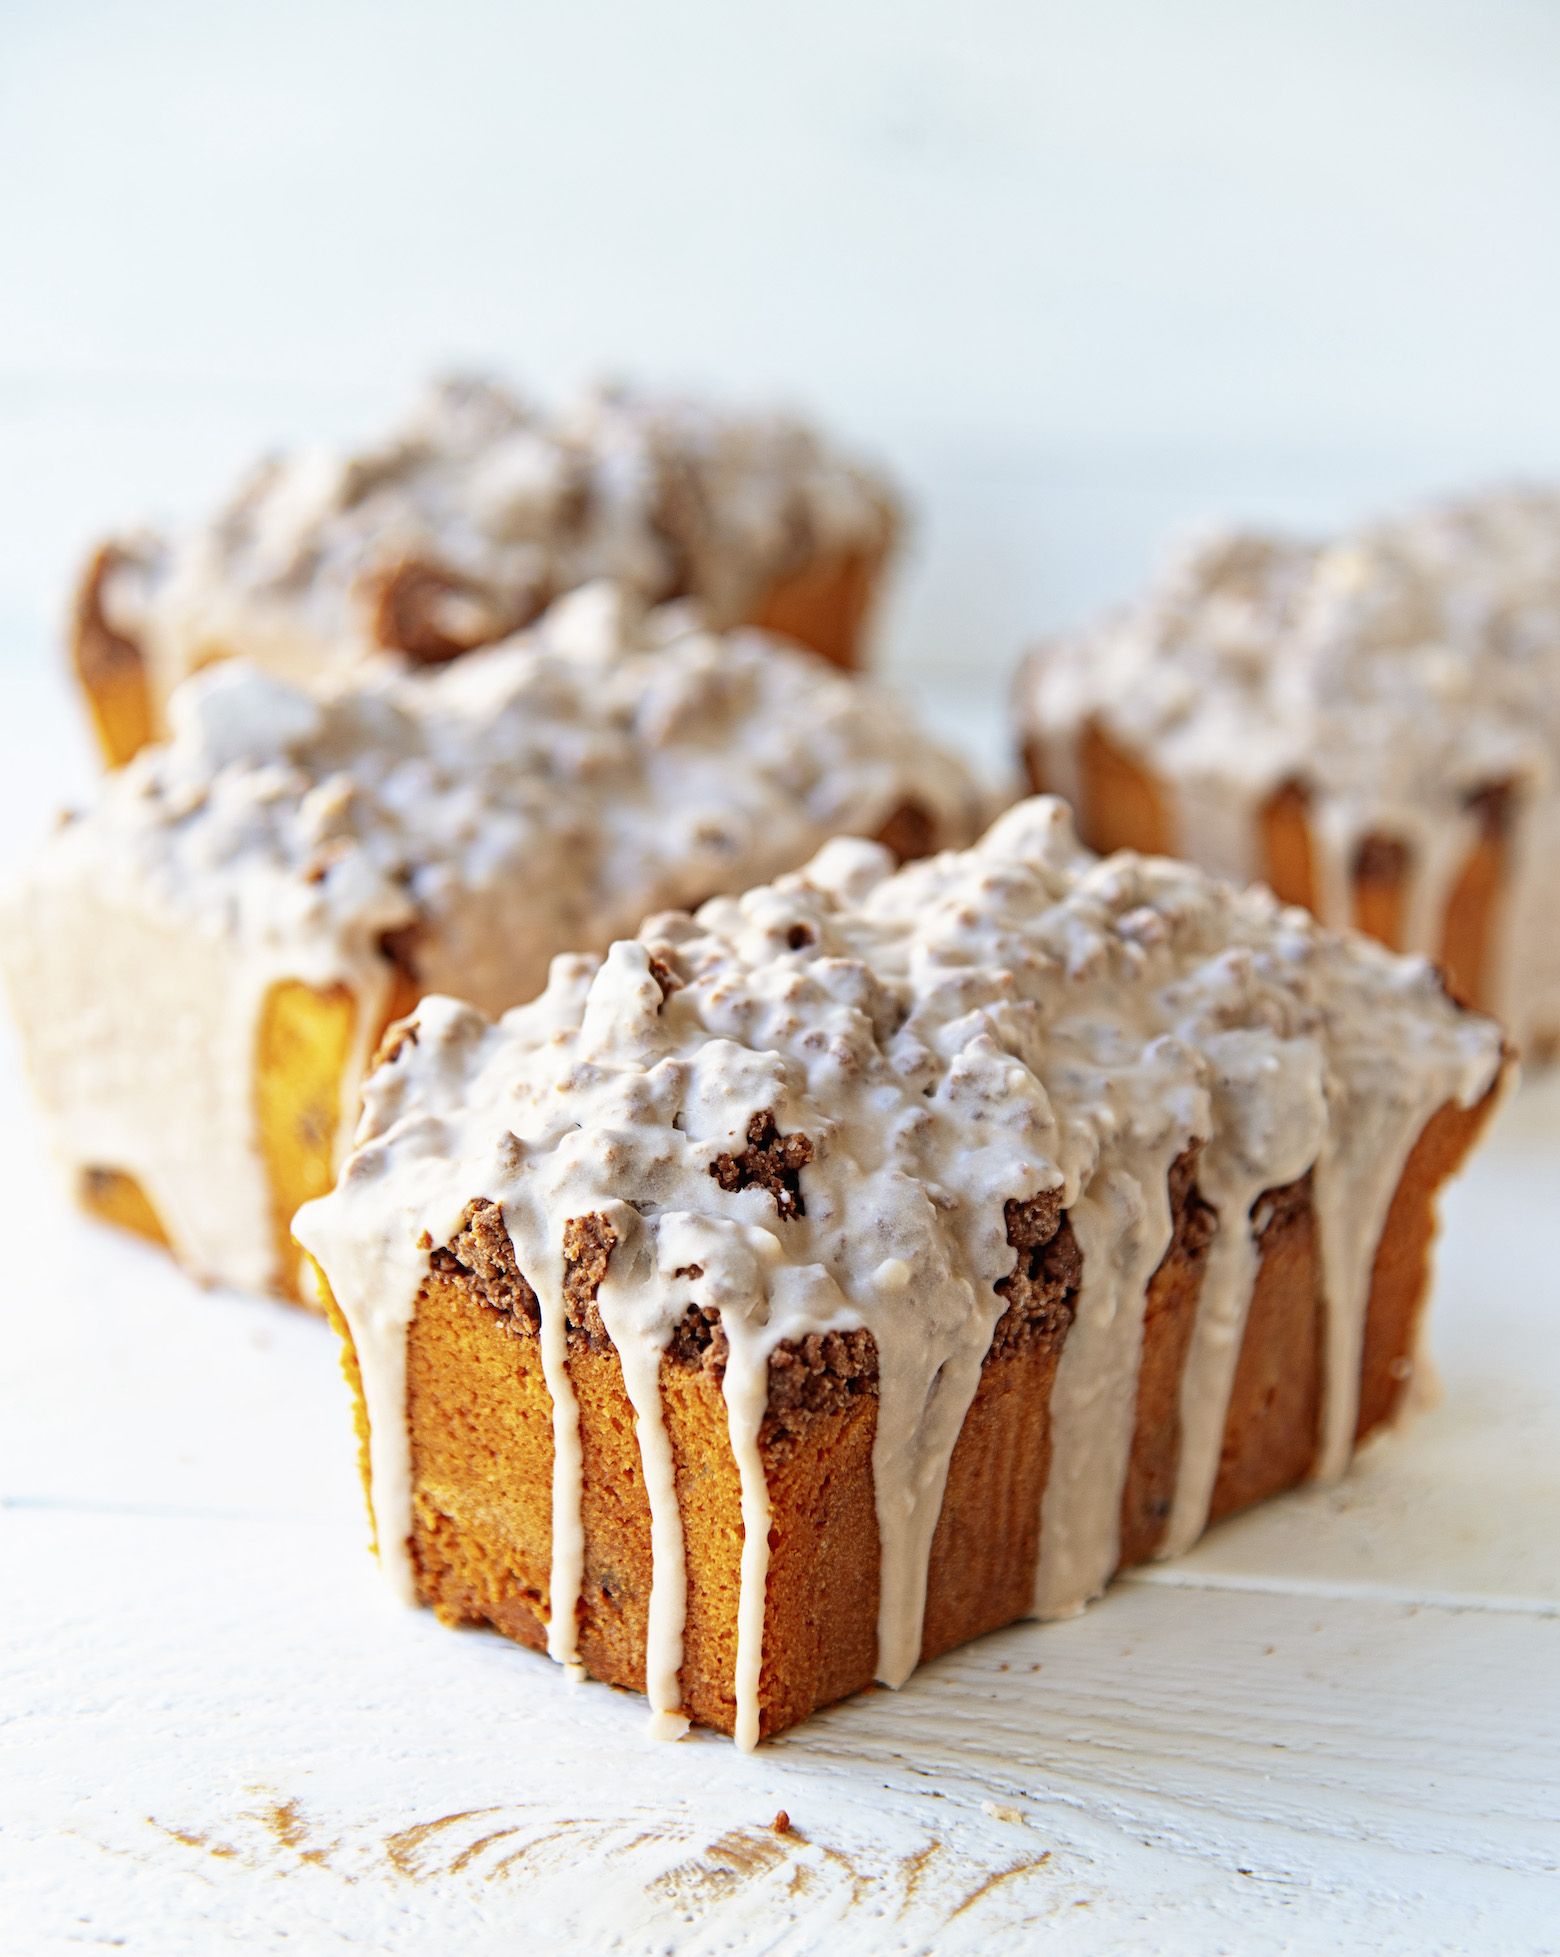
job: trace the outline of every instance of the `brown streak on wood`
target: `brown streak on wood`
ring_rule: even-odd
[[[658,1894],[673,1902],[691,1902],[713,1890],[718,1894],[729,1894],[745,1883],[761,1877],[791,1860],[791,1844],[806,1845],[806,1837],[794,1833],[781,1840],[766,1831],[759,1833],[739,1827],[718,1838],[694,1858],[670,1868],[649,1885],[648,1894]]]
[[[384,1844],[387,1857],[398,1872],[415,1880],[420,1880],[421,1876],[412,1859],[425,1842],[445,1829],[463,1821],[501,1811],[491,1807],[450,1814],[433,1821],[415,1825],[386,1838]],[[474,1848],[463,1852],[468,1859]]]
[[[862,1875],[848,1857],[837,1851],[821,1846],[820,1852],[827,1863],[837,1866],[843,1873],[851,1888],[852,1907],[859,1905],[865,1895],[871,1894],[872,1884],[869,1878]]]
[[[499,1860],[488,1873],[487,1880],[495,1880],[506,1875],[512,1866],[521,1862],[536,1849],[557,1841],[560,1837],[541,1837],[527,1843]]]
[[[297,1850],[308,1837],[308,1830],[296,1799],[284,1802],[276,1801],[256,1816],[283,1846]]]
[[[901,1858],[900,1869],[904,1882],[904,1904],[908,1905],[913,1898],[930,1864],[942,1852],[942,1843],[932,1839],[912,1855]]]
[[[645,1843],[665,1840],[668,1834],[662,1829],[644,1829],[637,1833],[615,1842],[603,1852],[605,1860],[618,1860],[631,1854]]]
[[[239,1850],[230,1844],[215,1842],[208,1836],[195,1832],[178,1829],[148,1816],[148,1824],[167,1836],[185,1846],[201,1850],[218,1859],[241,1859]]]
[[[329,1855],[340,1846],[339,1841],[333,1841],[320,1848],[304,1847],[310,1836],[309,1826],[296,1799],[276,1801],[254,1815],[272,1835],[280,1845],[295,1852],[303,1863],[326,1869],[330,1868]]]
[[[453,1874],[462,1873],[483,1851],[499,1841],[509,1839],[521,1831],[517,1826],[489,1832],[458,1853],[448,1865],[446,1873]]]
[[[765,1873],[786,1859],[788,1850],[772,1833],[759,1834],[743,1829],[735,1829],[722,1836],[705,1850],[706,1857],[718,1858],[738,1874],[751,1877]]]
[[[1038,1869],[1050,1860],[1051,1851],[1046,1850],[1037,1857],[1026,1858],[992,1874],[967,1895],[945,1920],[948,1924],[973,1907],[975,1903],[1001,1885]]]

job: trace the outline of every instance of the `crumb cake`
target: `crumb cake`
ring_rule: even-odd
[[[352,452],[313,449],[263,462],[206,525],[168,538],[147,535],[107,543],[89,564],[76,595],[72,651],[102,749],[113,766],[165,733],[167,697],[185,676],[219,658],[239,655],[298,683],[387,650],[410,664],[440,663],[527,626],[557,596],[600,577],[614,578],[652,604],[692,597],[717,630],[752,623],[803,643],[843,667],[856,664],[874,590],[900,524],[895,499],[881,479],[831,449],[805,424],[781,413],[735,415],[680,397],[597,389],[551,416],[529,409],[495,384],[469,377],[442,383],[379,445]]]
[[[698,1720],[752,1744],[876,1678],[898,1686],[920,1660],[1017,1618],[1075,1612],[1125,1563],[1185,1549],[1212,1520],[1309,1476],[1332,1477],[1423,1381],[1418,1330],[1437,1188],[1473,1141],[1508,1069],[1499,1028],[1450,1000],[1430,967],[1177,862],[1081,850],[1061,802],[1037,797],[1004,815],[978,845],[899,870],[881,846],[842,838],[773,885],[654,919],[604,957],[561,957],[541,998],[492,1022],[468,1004],[430,996],[388,1038],[338,1187],[294,1219],[344,1342],[378,1552],[399,1592],[455,1622],[482,1622],[599,1678],[645,1691],[661,1734]]]
[[[287,1226],[299,1203],[330,1188],[357,1115],[357,1084],[384,1026],[427,990],[458,992],[493,1014],[536,995],[558,951],[603,951],[654,909],[744,888],[805,861],[833,834],[880,836],[904,858],[974,838],[990,810],[966,767],[924,738],[894,696],[758,631],[708,632],[684,603],[642,612],[621,587],[595,583],[559,600],[532,631],[431,672],[359,669],[312,693],[236,660],[190,679],[171,700],[172,738],[103,780],[93,806],[52,835],[5,905],[0,957],[54,1152],[90,1209],[167,1242],[194,1272],[250,1288],[292,1289],[299,1259]]]
[[[1526,1052],[1544,1058],[1560,1037],[1560,915],[1550,898],[1551,867],[1560,838],[1560,493],[1507,492],[1432,509],[1321,547],[1238,533],[1210,536],[1183,549],[1141,601],[1095,627],[1038,648],[1019,679],[1019,719],[1033,785],[1069,796],[1090,845],[1184,855],[1237,882],[1263,876],[1282,898],[1441,963],[1458,995],[1505,1020]]]

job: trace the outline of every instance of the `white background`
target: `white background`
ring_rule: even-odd
[[[197,511],[258,449],[283,439],[372,428],[435,363],[488,361],[547,396],[581,376],[611,371],[787,399],[816,410],[901,471],[922,510],[917,559],[888,625],[890,664],[997,677],[1027,636],[1132,588],[1165,527],[1211,511],[1321,525],[1420,491],[1527,470],[1560,472],[1560,10],[1542,0],[1091,0],[1070,5],[851,0],[399,4],[397,0],[9,1],[0,10],[0,611],[10,645],[40,646],[56,624],[68,568],[96,532],[133,516]]]
[[[786,399],[815,410],[902,474],[919,505],[916,548],[885,621],[883,663],[995,759],[1005,677],[1024,638],[1132,589],[1166,528],[1212,512],[1317,526],[1460,482],[1560,469],[1560,9],[1534,0],[1080,0],[1079,5],[695,4],[0,4],[0,856],[8,860],[90,772],[55,645],[71,568],[97,533],[136,516],[195,513],[267,444],[372,429],[434,364],[492,362],[544,394],[602,370]],[[1552,1951],[1560,1946],[1560,1360],[1556,1302],[1560,1081],[1524,1095],[1452,1201],[1436,1312],[1447,1402],[1334,1491],[1307,1491],[1219,1530],[1187,1561],[1124,1585],[1075,1625],[1015,1628],[818,1719],[747,1761],[711,1735],[652,1745],[637,1701],[594,1686],[572,1695],[544,1659],[383,1606],[365,1555],[341,1390],[323,1327],[267,1304],[195,1291],[157,1257],[70,1216],[39,1161],[15,1068],[0,1064],[0,1739],[0,1950],[504,1952],[572,1946],[643,1951],[1267,1950]],[[764,1824],[784,1804],[800,1832],[780,1847]]]

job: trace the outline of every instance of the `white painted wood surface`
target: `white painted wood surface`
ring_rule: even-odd
[[[154,5],[0,9],[0,263],[0,865],[88,774],[77,716],[51,677],[63,585],[94,532],[150,509],[191,511],[270,441],[371,428],[432,360],[491,356],[547,393],[585,368],[712,376],[734,395],[780,387],[836,416],[910,477],[924,520],[887,635],[895,662],[926,676],[938,722],[1001,754],[999,690],[1021,637],[1131,591],[1163,526],[1212,509],[1322,526],[1459,478],[1556,467],[1556,15],[1519,0],[1276,9],[792,7],[784,20],[682,0],[651,13],[456,2],[437,18],[356,4]],[[1123,1584],[1080,1621],[1004,1632],[741,1759],[724,1740],[645,1741],[641,1702],[594,1685],[572,1690],[543,1659],[391,1609],[373,1573],[330,1338],[298,1313],[189,1286],[159,1257],[71,1216],[41,1166],[0,1017],[0,1951],[511,1953],[574,1946],[626,1952],[1560,1950],[1560,1082],[1523,1095],[1451,1204],[1436,1321],[1446,1402],[1332,1492],[1309,1491],[1222,1527],[1184,1563]]]
[[[461,1952],[461,1957],[556,1947],[648,1952],[1273,1950],[1551,1951],[1560,1939],[1560,1079],[1524,1089],[1449,1204],[1435,1325],[1447,1397],[1414,1431],[1374,1447],[1339,1489],[1301,1493],[1218,1529],[1188,1560],[1128,1579],[1079,1621],[1000,1633],[920,1671],[901,1693],[858,1697],[747,1758],[707,1733],[668,1747],[643,1737],[643,1701],[595,1684],[572,1688],[545,1659],[390,1605],[371,1565],[332,1339],[299,1312],[189,1285],[158,1254],[71,1215],[51,1183],[10,1058],[0,1089],[0,1209],[7,1248],[0,1396],[0,1569],[4,1632],[0,1950]],[[63,703],[40,688],[32,721],[61,740],[7,744],[0,817],[35,809],[59,784]],[[968,732],[990,746],[992,713]]]

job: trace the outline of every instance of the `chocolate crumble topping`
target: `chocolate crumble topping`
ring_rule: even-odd
[[[1187,1255],[1196,1258],[1207,1246],[1218,1231],[1218,1213],[1203,1197],[1196,1183],[1196,1172],[1202,1144],[1198,1143],[1186,1150],[1172,1162],[1168,1177],[1168,1195],[1174,1226],[1174,1246]]]
[[[1061,1212],[1061,1191],[1053,1189],[1026,1200],[1010,1199],[1005,1206],[1008,1242],[1019,1252],[1014,1271],[995,1285],[996,1293],[1009,1302],[995,1329],[985,1364],[1007,1355],[1020,1353],[1041,1340],[1062,1336],[1074,1320],[1083,1259],[1068,1220]]]
[[[854,1395],[876,1391],[879,1370],[876,1340],[866,1327],[811,1334],[779,1345],[769,1358],[767,1410],[759,1438],[773,1460],[776,1448],[783,1454],[819,1416],[836,1411]],[[723,1384],[730,1348],[717,1310],[691,1305],[675,1330],[666,1350],[669,1361],[685,1369],[706,1372],[716,1386]]]
[[[805,1216],[805,1202],[798,1185],[801,1168],[813,1158],[811,1139],[801,1133],[780,1137],[771,1110],[752,1116],[748,1129],[748,1147],[741,1156],[721,1155],[711,1164],[709,1172],[723,1190],[736,1192],[758,1184],[775,1198],[780,1218]]]
[[[1259,1196],[1250,1213],[1253,1230],[1258,1239],[1259,1247],[1265,1249],[1269,1232],[1282,1230],[1309,1208],[1311,1177],[1308,1173],[1294,1183],[1270,1190]]]
[[[1015,1271],[995,1286],[1008,1305],[996,1328],[986,1363],[1064,1333],[1074,1317],[1083,1261],[1056,1190],[1006,1205],[1008,1241],[1020,1252]],[[875,1337],[866,1327],[811,1334],[779,1345],[769,1358],[767,1408],[761,1438],[766,1449],[788,1450],[818,1417],[837,1410],[853,1396],[876,1391],[879,1367]],[[539,1301],[519,1269],[499,1207],[481,1199],[468,1204],[462,1226],[446,1248],[433,1251],[429,1266],[472,1302],[487,1304],[533,1334],[540,1327]],[[569,1219],[563,1232],[565,1308],[570,1338],[582,1336],[598,1349],[612,1344],[595,1301],[618,1237],[604,1214]],[[718,1388],[724,1381],[730,1347],[717,1309],[690,1305],[668,1341],[665,1358],[675,1366],[707,1373]],[[796,1165],[780,1171],[780,1195],[798,1194],[782,1181],[811,1157],[811,1145],[803,1134],[779,1139],[770,1114],[750,1124],[750,1149],[771,1172],[776,1155]],[[1174,1166],[1188,1187],[1171,1195],[1188,1209],[1200,1245],[1211,1235],[1216,1219],[1190,1184],[1196,1156],[1191,1152]],[[764,1178],[744,1171],[745,1158],[722,1158],[733,1179],[722,1187],[745,1187]],[[676,1275],[695,1281],[703,1271],[690,1265]]]
[[[601,1348],[611,1343],[597,1306],[597,1294],[608,1268],[610,1255],[617,1242],[617,1234],[603,1214],[595,1213],[566,1221],[563,1232],[564,1270],[563,1288],[566,1320],[571,1333],[582,1333],[593,1347]]]
[[[722,1383],[730,1350],[717,1309],[690,1305],[675,1329],[666,1348],[666,1355],[676,1364],[688,1370],[708,1370],[717,1384]]]
[[[514,1320],[517,1329],[539,1330],[542,1313],[533,1290],[519,1269],[501,1209],[487,1200],[477,1198],[468,1204],[460,1228],[446,1247],[431,1252],[430,1268],[449,1282],[468,1302],[483,1304]]]

